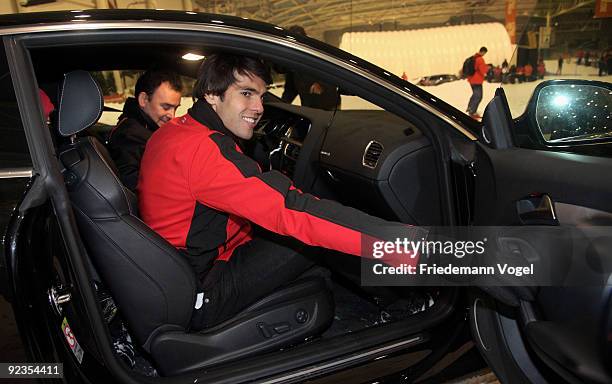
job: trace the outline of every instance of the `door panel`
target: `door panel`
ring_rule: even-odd
[[[479,225],[511,225],[520,223],[515,203],[531,195],[549,194],[554,204],[560,203],[612,213],[612,178],[603,176],[612,172],[612,159],[573,154],[516,148],[497,150],[480,145],[476,161],[477,175],[476,201],[477,205],[475,223]],[[562,223],[567,217],[558,217]]]
[[[514,148],[497,150],[480,145],[477,155],[476,166],[477,174],[475,199],[476,203],[475,224],[496,226],[521,225],[519,201],[546,195],[551,198],[555,217],[561,225],[578,226],[586,233],[597,230],[595,226],[609,226],[612,222],[612,179],[608,176],[612,170],[612,159],[566,153]],[[540,287],[534,302],[525,302],[510,318],[520,327],[522,338],[536,357],[534,363],[549,381],[564,380],[570,382],[612,382],[610,355],[612,343],[608,336],[612,331],[611,325],[610,285],[593,286],[586,287]],[[603,270],[603,281],[610,277],[610,239],[605,235],[591,241],[585,257],[595,259]],[[488,332],[500,336],[504,331],[499,320],[496,327],[489,328]],[[481,347],[481,353],[492,355]],[[533,376],[530,381],[539,381]]]

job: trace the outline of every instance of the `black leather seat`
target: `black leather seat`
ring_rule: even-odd
[[[201,301],[202,294],[197,291],[196,278],[192,268],[176,249],[159,236],[138,218],[136,196],[119,182],[117,170],[104,146],[95,137],[87,136],[76,139],[76,134],[96,123],[102,113],[103,103],[100,88],[86,71],[75,71],[65,75],[61,87],[57,126],[62,136],[71,137],[71,143],[60,150],[60,159],[64,167],[63,172],[80,233],[94,268],[111,292],[128,324],[132,335],[143,348],[150,353],[162,374],[173,375],[212,364],[297,343],[325,329],[333,319],[333,302],[322,279],[307,279],[292,284],[259,301],[233,318],[213,328],[196,333],[189,333],[190,320],[196,311],[206,311]]]

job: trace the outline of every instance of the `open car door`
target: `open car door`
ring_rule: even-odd
[[[484,114],[481,138],[474,163],[476,172],[474,225],[513,227],[525,230],[533,226],[532,240],[538,241],[538,232],[543,228],[566,227],[569,232],[586,234],[584,238],[568,240],[570,246],[556,247],[556,254],[539,256],[550,258],[551,269],[573,257],[575,262],[585,261],[598,277],[587,282],[575,280],[558,285],[551,283],[531,288],[535,294],[529,300],[522,299],[517,307],[510,308],[478,291],[472,294],[470,312],[472,332],[480,351],[501,381],[509,383],[578,382],[612,383],[612,298],[610,266],[612,259],[612,167],[610,144],[610,83],[568,81],[554,81],[541,83],[536,89],[525,114],[516,120],[512,120],[503,90],[499,88]],[[587,104],[577,102],[571,110],[573,91],[606,96],[601,126],[580,114]],[[527,257],[530,247],[513,238],[509,243],[517,257]],[[553,101],[550,106],[543,105],[547,96]],[[590,132],[580,132],[585,125]],[[576,118],[583,118],[580,123],[574,124]]]

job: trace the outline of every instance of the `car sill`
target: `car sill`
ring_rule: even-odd
[[[274,384],[288,382],[302,381],[312,377],[314,375],[320,374],[356,364],[363,361],[370,360],[378,356],[391,353],[395,351],[407,348],[422,341],[422,337],[418,336],[409,339],[400,341],[364,352],[335,360],[325,364],[307,367],[290,374],[259,382],[261,384]]]

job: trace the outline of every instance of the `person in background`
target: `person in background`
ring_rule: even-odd
[[[505,68],[506,72],[507,72],[509,68],[509,65],[506,59],[505,58],[501,65],[502,70],[504,70]]]
[[[524,67],[519,65],[516,69],[516,77],[519,83],[521,83],[525,81],[524,71]]]
[[[537,75],[540,80],[544,78],[545,72],[546,71],[545,66],[543,59],[540,59],[537,66]]]
[[[526,81],[530,82],[534,80],[532,76],[533,76],[533,66],[528,62],[525,66],[523,70],[524,70],[524,74],[525,80]]]
[[[584,58],[585,60],[584,65],[586,66],[590,66],[590,62],[591,54],[588,50],[585,54]]]
[[[509,78],[510,70],[509,65],[506,59],[503,60],[501,67],[502,75],[501,80],[502,78],[502,83],[507,83],[509,82]]]
[[[137,184],[141,159],[147,142],[150,137],[159,127],[173,118],[181,100],[182,84],[177,74],[173,72],[164,70],[148,70],[136,81],[135,92],[135,97],[131,97],[126,100],[122,113],[116,126],[111,130],[107,142],[109,152],[119,170],[121,182],[130,190],[135,191]]]
[[[285,78],[285,87],[281,99],[291,104],[298,94],[302,105],[303,106],[327,110],[334,110],[338,108],[340,104],[340,96],[335,86],[323,82],[303,72],[291,71],[287,71]],[[303,27],[295,25],[288,28],[289,32],[300,35],[307,36]]]
[[[603,76],[606,71],[606,60],[603,52],[602,52],[598,61],[598,76]]]
[[[55,106],[54,105],[45,91],[41,89],[39,89],[39,96],[41,104],[43,108],[43,113],[45,120],[48,125],[50,118],[50,114],[55,110]]]
[[[563,62],[564,62],[563,56],[559,56],[558,61],[558,65],[556,73],[556,75],[561,75],[562,73]],[[581,59],[581,57],[579,57],[579,62]]]
[[[483,96],[483,83],[489,67],[485,62],[483,56],[487,53],[488,49],[483,46],[479,50],[474,56],[474,73],[467,77],[469,83],[472,90],[472,94],[468,103],[467,113],[474,119],[481,119],[481,116],[476,112]]]
[[[494,76],[493,77],[494,81],[497,82],[501,82],[502,80],[502,70],[500,66],[495,66],[493,69]]]
[[[487,82],[493,82],[494,76],[494,68],[492,64],[488,64],[488,69],[486,74],[485,79]]]

